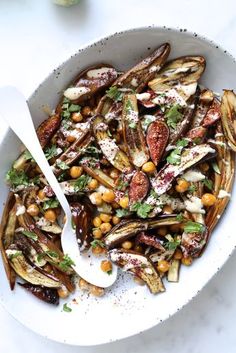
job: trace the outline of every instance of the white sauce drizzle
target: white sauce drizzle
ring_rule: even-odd
[[[70,87],[64,91],[64,95],[67,99],[71,100],[75,100],[82,96],[90,91],[90,89],[86,87]]]
[[[227,197],[231,197],[231,194],[226,191],[222,189],[219,191],[218,198],[221,199]]]
[[[192,182],[196,182],[201,181],[205,179],[205,175],[204,175],[200,172],[196,170],[189,170],[183,174],[182,177],[187,181]]]
[[[186,210],[192,213],[206,214],[205,213],[205,209],[204,211],[203,206],[201,200],[201,199],[195,196],[191,196],[189,199],[184,201],[186,208]]]
[[[109,73],[115,73],[115,70],[113,68],[107,67],[101,67],[103,68],[89,70],[87,73],[87,77],[92,78],[103,78],[104,76],[105,75]]]

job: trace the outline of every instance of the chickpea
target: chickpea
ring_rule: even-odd
[[[99,255],[103,253],[104,251],[104,250],[101,246],[97,245],[97,246],[92,247],[92,253],[95,255]]]
[[[124,241],[122,244],[122,248],[126,250],[128,250],[132,248],[133,244],[132,242],[127,240],[128,241]]]
[[[90,190],[94,190],[98,188],[99,184],[97,180],[95,179],[93,179],[88,183],[88,187]]]
[[[101,261],[101,266],[100,264],[101,269],[103,272],[107,272],[112,271],[112,263],[108,260],[105,260]]]
[[[97,228],[101,226],[102,222],[100,218],[100,216],[99,218],[98,216],[94,218],[93,221],[93,225]]]
[[[206,193],[202,196],[201,200],[203,205],[208,207],[214,205],[217,200],[215,195],[214,195],[210,193]]]
[[[116,225],[122,220],[118,217],[116,216],[113,216],[112,219],[113,224]]]
[[[68,297],[69,296],[69,292],[65,286],[63,286],[59,288],[58,287],[57,292],[60,298],[64,299]]]
[[[165,236],[166,235],[168,231],[166,227],[161,227],[157,229],[157,234],[161,236]]]
[[[38,197],[40,200],[44,200],[46,196],[46,195],[43,189],[40,189],[38,192]]]
[[[106,223],[102,223],[100,227],[102,234],[106,234],[107,233],[111,230],[112,226],[110,223],[104,222]]]
[[[53,223],[56,221],[56,214],[54,210],[50,209],[49,209],[45,211],[44,218],[49,221]]]
[[[95,239],[99,239],[102,238],[102,233],[100,229],[94,229],[93,232],[93,236]]]
[[[125,197],[122,197],[119,201],[120,206],[125,209],[128,208],[129,202],[129,198],[127,196],[123,196]]]
[[[104,288],[99,287],[94,285],[91,285],[90,288],[90,294],[95,295],[93,296],[99,297],[103,296],[105,292]]]
[[[71,167],[69,172],[71,177],[74,179],[79,178],[81,175],[83,171],[83,168],[79,166],[73,166]]]
[[[192,263],[193,259],[189,256],[190,257],[182,257],[181,261],[183,265],[188,266],[190,266]]]
[[[79,282],[79,286],[81,290],[85,290],[83,291],[89,290],[90,286],[88,282],[81,278],[80,278]]]
[[[158,271],[163,272],[163,273],[168,271],[170,267],[169,261],[168,263],[166,260],[160,260],[159,262],[158,260],[158,264],[157,267]]]
[[[173,212],[173,208],[172,210],[171,206],[167,205],[165,205],[162,210],[164,214],[172,214]]]
[[[40,211],[38,206],[36,205],[38,204],[32,204],[30,205],[29,205],[27,209],[27,213],[31,215],[32,217],[37,216],[38,216],[38,215]]]
[[[110,172],[110,177],[113,179],[117,179],[119,176],[119,171],[118,170],[114,168],[114,170],[113,168]]]
[[[175,253],[174,254],[174,259],[177,260],[181,260],[183,255],[181,250],[180,249],[176,249]]]
[[[99,206],[101,206],[103,201],[102,198],[102,197],[101,193],[97,192],[95,192],[90,195],[90,199],[92,203],[93,204]]]
[[[81,113],[79,112],[74,112],[71,117],[72,120],[77,123],[77,122],[81,122],[83,119],[83,117]]]
[[[156,168],[153,162],[147,162],[145,163],[144,163],[142,167],[142,171],[146,173],[153,173],[156,169]]]
[[[175,187],[175,190],[180,193],[186,192],[188,189],[190,185],[190,183],[184,179],[181,179],[181,178],[177,180],[177,184],[178,183]]]
[[[136,283],[141,286],[144,286],[145,284],[145,282],[140,278],[136,276],[134,276],[134,279],[135,283]]]
[[[199,167],[201,171],[205,173],[206,172],[209,170],[209,164],[205,162],[203,163],[201,163]]]
[[[82,115],[87,116],[88,116],[92,115],[92,112],[90,107],[88,106],[84,106],[81,111]]]
[[[104,192],[102,196],[102,200],[108,203],[112,203],[115,199],[115,195],[113,191],[111,190],[108,190],[104,191]]]
[[[66,138],[67,141],[71,143],[73,143],[76,139],[76,137],[72,135],[68,135]]]
[[[112,216],[108,214],[102,213],[101,212],[100,216],[99,216],[102,222],[106,222],[106,223],[111,221]]]

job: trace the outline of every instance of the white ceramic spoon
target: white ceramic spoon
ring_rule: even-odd
[[[71,226],[71,221],[72,217],[69,204],[54,174],[45,157],[37,137],[29,109],[24,96],[14,87],[9,86],[0,88],[0,114],[23,143],[35,160],[52,188],[66,216],[66,221],[61,236],[61,242],[64,253],[69,255],[75,264],[74,269],[83,279],[97,286],[104,287],[108,287],[112,285],[116,279],[117,275],[117,267],[113,264],[113,269],[110,275],[102,271],[100,267],[101,261],[105,259],[104,255],[97,257],[93,256],[90,251],[84,254],[80,252],[75,233]]]

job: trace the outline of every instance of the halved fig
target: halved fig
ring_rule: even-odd
[[[229,90],[224,90],[224,92],[221,103],[222,123],[225,136],[231,149],[235,152],[236,152],[236,95],[233,91]]]
[[[136,238],[136,242],[139,243],[145,244],[159,250],[163,252],[165,252],[165,248],[162,246],[160,241],[155,236],[146,234],[145,232],[141,232]]]
[[[142,254],[129,250],[118,249],[114,249],[110,251],[109,250],[108,255],[113,262],[124,270],[140,278],[145,282],[149,289],[152,294],[156,294],[160,292],[164,292],[165,288],[159,275],[155,267],[149,258]]]
[[[156,121],[151,123],[148,128],[146,137],[148,148],[149,148],[150,156],[154,164],[157,166],[159,163],[165,150],[169,137],[169,129],[165,122],[161,121],[162,120],[158,120]]]
[[[160,195],[164,194],[171,186],[174,179],[181,173],[185,170],[193,166],[199,162],[204,159],[213,158],[217,152],[208,144],[202,144],[186,149],[180,157],[178,165],[168,163],[161,169],[155,178],[150,181],[156,193]]]
[[[219,120],[220,120],[221,116],[221,111],[220,104],[218,100],[214,98],[214,99],[203,120],[202,126],[204,127],[208,127],[214,124]]]
[[[136,202],[139,202],[143,200],[146,196],[149,190],[150,184],[149,180],[146,174],[141,171],[137,171],[133,176],[130,183],[129,192],[129,200],[131,205]]]
[[[97,115],[93,122],[93,131],[97,141],[104,155],[109,162],[116,168],[122,172],[126,173],[131,171],[132,167],[127,156],[117,145],[114,139],[110,138],[108,134],[108,126],[104,119],[101,115]]]
[[[100,65],[90,67],[81,72],[72,85],[72,87],[67,88],[64,92],[64,96],[75,103],[81,103],[86,100],[91,98],[97,93],[103,89],[111,85],[117,77],[117,73],[115,69],[111,65],[105,64],[98,64]]]
[[[39,299],[45,302],[50,304],[57,305],[59,304],[59,296],[57,290],[53,288],[48,288],[37,285],[35,285],[28,283],[17,283],[22,287],[26,289],[26,290],[30,292]]]
[[[186,137],[192,140],[193,142],[196,139],[200,139],[200,141],[204,141],[203,140],[206,135],[207,131],[207,129],[201,126],[197,127],[190,129],[186,135]]]
[[[198,81],[204,71],[205,67],[205,59],[200,56],[185,56],[173,60],[166,64],[161,71],[156,74],[154,79],[147,84],[154,91],[160,93],[167,91],[173,88],[177,91],[180,96],[186,101],[195,93]]]
[[[135,94],[128,94],[124,96],[123,103],[122,122],[124,138],[129,154],[130,158],[132,162],[136,167],[140,167],[149,160],[149,155],[141,125],[141,123],[139,119],[138,112],[137,99]]]

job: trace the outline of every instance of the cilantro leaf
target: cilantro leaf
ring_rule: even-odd
[[[91,178],[87,175],[83,174],[85,175],[82,175],[78,178],[76,180],[74,184],[74,187],[76,192],[81,191],[83,191],[85,189]]]
[[[92,247],[93,248],[97,248],[95,247],[99,246],[103,248],[105,248],[105,244],[100,240],[98,239],[93,240],[90,244]]]
[[[53,157],[57,156],[58,152],[57,154],[57,149],[56,145],[52,145],[51,147],[47,147],[44,152],[45,154],[45,158],[46,156],[47,160],[51,159]]]
[[[80,112],[81,108],[81,106],[76,104],[71,104],[68,109],[69,112]]]
[[[213,184],[212,180],[211,180],[207,178],[203,180],[203,184],[210,190],[212,191],[213,189]]]
[[[177,104],[175,105],[174,105],[169,109],[165,115],[165,116],[167,119],[167,124],[170,128],[175,129],[176,129],[177,125],[178,122],[182,119],[183,115],[179,110],[181,107]]]
[[[174,250],[174,252],[179,245],[180,245],[181,241],[178,239],[175,239],[171,240],[167,242],[164,244],[165,248],[171,251]]]
[[[144,131],[146,131],[148,127],[152,122],[156,121],[156,117],[152,115],[145,115],[143,120],[141,122],[142,127]]]
[[[43,202],[43,210],[46,210],[50,208],[57,208],[59,205],[59,201],[57,199],[53,198],[51,199],[50,199],[46,201]]]
[[[64,255],[62,260],[59,264],[59,268],[60,267],[62,271],[66,271],[68,270],[70,266],[75,265],[74,261],[66,254],[67,255]]]
[[[132,104],[129,98],[126,102],[125,109],[126,109],[126,113],[127,111],[128,113],[134,109]]]
[[[190,193],[192,193],[196,191],[197,190],[197,186],[193,184],[189,186],[188,191]]]
[[[131,211],[135,211],[140,218],[147,218],[149,213],[152,211],[153,207],[154,206],[145,203],[137,202],[131,206]]]
[[[184,219],[184,217],[182,213],[180,213],[176,216],[176,220],[180,222],[182,222]]]
[[[66,302],[63,306],[63,311],[70,313],[72,310],[70,307],[69,308]]]
[[[6,181],[10,183],[12,185],[10,186],[16,187],[20,185],[27,186],[29,185],[29,179],[25,172],[22,170],[17,170],[13,168],[9,170],[6,175]]]
[[[65,170],[69,169],[69,166],[63,161],[59,160],[58,159],[56,163],[57,165],[61,170]]]
[[[54,251],[49,250],[45,252],[46,255],[52,258],[59,258],[59,254],[58,253]]]
[[[135,129],[137,128],[137,124],[134,122],[130,122],[129,125],[130,128]]]
[[[188,140],[183,138],[183,139],[177,141],[176,144],[177,147],[183,147],[183,148],[187,146],[189,142]]]
[[[36,233],[29,231],[25,230],[21,232],[23,233],[22,234],[31,239],[35,240],[35,242],[38,238],[37,234],[34,234]]]
[[[188,221],[184,226],[184,231],[187,233],[203,233],[203,232],[205,229],[204,225],[203,225],[200,223],[195,222],[191,221]]]
[[[110,98],[117,102],[120,101],[122,101],[123,96],[123,92],[119,91],[120,90],[116,87],[118,86],[112,86],[106,91],[106,95]]]
[[[32,160],[33,161],[34,160],[31,154],[28,150],[25,150],[23,154],[24,154],[24,157],[26,161],[28,160]]]
[[[125,209],[117,209],[116,212],[116,216],[120,218],[127,216],[131,215],[130,214],[129,210]]]
[[[167,162],[170,164],[177,165],[179,165],[181,161],[181,150],[182,149],[178,148],[174,150],[173,150],[167,158]]]
[[[8,258],[11,260],[21,255],[22,255],[22,251],[16,251],[13,253],[9,254]]]
[[[110,270],[106,272],[108,273],[106,274],[111,275],[112,274],[112,270]]]

